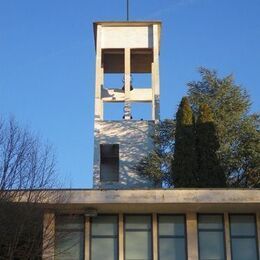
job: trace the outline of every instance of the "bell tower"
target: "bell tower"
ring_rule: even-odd
[[[154,130],[154,126],[159,119],[159,98],[160,94],[159,77],[159,54],[161,23],[157,21],[142,22],[132,21],[125,22],[94,22],[94,28],[96,55],[95,103],[95,116],[94,129],[95,133],[94,146],[94,173],[93,178],[94,188],[116,189],[131,188],[146,188],[153,187],[153,183],[142,176],[139,175],[135,168],[141,158],[147,155],[153,147],[153,143],[150,136]],[[104,116],[104,103],[117,103],[119,102],[123,104],[122,118],[118,120],[107,120]],[[136,103],[151,103],[151,120],[145,120],[133,118],[132,113],[132,105]],[[107,85],[106,81],[104,80],[107,75],[119,73],[123,75],[122,85],[114,86]],[[151,84],[144,87],[136,86],[133,75],[144,74],[150,76]]]

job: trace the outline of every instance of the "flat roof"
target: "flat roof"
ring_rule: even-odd
[[[98,25],[103,25],[110,26],[108,25],[116,26],[114,25],[123,26],[128,26],[134,25],[138,26],[147,25],[157,24],[161,26],[162,22],[157,20],[151,21],[152,20],[148,21],[97,21],[93,22],[94,27]]]
[[[159,36],[161,31],[162,22],[157,20],[153,20],[155,21],[97,21],[93,22],[93,26],[94,36],[95,48],[96,46],[96,41],[97,25],[112,26],[147,26],[155,24],[158,24],[159,26]]]
[[[43,190],[46,192],[43,199],[40,203],[47,208],[69,210],[73,211],[82,210],[90,207],[98,210],[98,212],[135,212],[133,213],[150,212],[166,213],[173,212],[187,212],[191,211],[202,212],[221,212],[225,211],[230,212],[260,212],[260,189],[140,189],[118,190],[78,189],[61,189],[57,190]],[[64,199],[56,202],[52,196],[55,192]],[[38,194],[41,190],[36,190],[32,192]],[[24,200],[21,201],[26,201],[26,193],[24,193]]]

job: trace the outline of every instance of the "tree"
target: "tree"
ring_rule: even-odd
[[[46,189],[55,187],[56,183],[55,174],[55,157],[49,145],[42,145],[39,139],[27,130],[19,126],[13,118],[8,121],[0,120],[0,235],[0,259],[40,259],[42,251],[42,237],[45,231],[43,228],[43,209],[38,206],[38,203],[45,199],[47,195],[58,201],[62,197],[55,192],[46,191]],[[35,189],[40,189],[35,192]]]
[[[201,80],[192,82],[188,84],[189,89],[188,94],[193,110],[198,114],[199,107],[203,104],[208,104],[212,112],[220,145],[219,152],[219,156],[221,164],[225,172],[227,178],[228,186],[235,187],[259,187],[260,183],[260,148],[259,115],[249,113],[251,103],[248,95],[245,89],[235,83],[232,74],[222,78],[218,76],[217,72],[209,70],[204,68],[200,68]]]
[[[200,68],[201,80],[195,81],[188,83],[188,98],[191,104],[195,117],[198,117],[200,104],[208,104],[212,112],[220,147],[218,153],[221,166],[225,173],[227,180],[227,186],[232,187],[260,187],[260,119],[259,114],[255,114],[249,113],[251,103],[247,92],[240,86],[235,83],[232,75],[221,78],[216,72],[204,68]],[[173,148],[175,143],[175,124],[165,124],[163,120],[162,122],[158,124],[158,128],[156,132],[161,134],[153,136],[155,143],[155,151],[159,151],[155,157],[146,156],[146,165],[157,165],[156,172],[157,182],[161,179],[167,178],[166,186],[171,186],[173,182],[168,170],[171,161],[174,154]],[[154,168],[146,168],[138,167],[142,170],[140,174],[145,171],[147,176],[151,179],[153,178]],[[156,160],[151,164],[148,160]],[[169,143],[167,143],[167,138],[160,137],[168,137]],[[167,164],[168,167],[162,167]]]
[[[166,187],[170,186],[172,182],[171,175],[171,163],[173,155],[175,135],[175,120],[166,119],[166,120],[158,122],[155,126],[155,131],[150,135],[153,140],[154,144],[154,148],[152,152],[147,156],[141,159],[139,164],[134,168],[142,175],[148,178],[153,181],[155,186],[160,186],[162,185]]]
[[[175,141],[174,158],[172,164],[171,174],[174,187],[193,187],[198,185],[198,180],[196,175],[197,165],[196,151],[195,146],[196,142],[193,113],[191,108],[187,97],[183,97],[181,101],[176,116],[176,130]]]
[[[218,154],[219,144],[214,123],[212,112],[207,104],[202,104],[199,109],[199,115],[196,124],[196,147],[197,163],[198,187],[218,187],[218,188],[226,186],[226,179],[225,174],[221,166],[219,161]]]

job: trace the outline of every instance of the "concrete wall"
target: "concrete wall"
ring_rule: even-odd
[[[121,120],[123,121],[95,121],[94,166],[94,173],[93,178],[94,188],[117,188],[152,187],[152,183],[138,174],[135,168],[141,158],[147,155],[153,147],[153,144],[150,135],[154,128],[154,121],[148,121]],[[119,144],[119,182],[100,182],[100,144]]]
[[[153,46],[153,28],[150,24],[150,26],[118,26],[117,25],[116,30],[114,26],[106,26],[102,27],[102,31],[101,46],[103,48],[122,48],[122,46],[125,48],[152,48]]]

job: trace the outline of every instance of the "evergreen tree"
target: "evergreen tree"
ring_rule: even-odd
[[[172,180],[174,187],[192,187],[197,186],[196,169],[196,156],[195,143],[196,139],[195,137],[193,119],[193,113],[191,108],[187,97],[184,97],[181,102],[178,110],[176,116],[176,133],[175,140],[174,159],[172,163],[171,176],[172,174]]]
[[[226,181],[225,174],[220,164],[219,159],[217,153],[220,146],[218,140],[214,123],[213,116],[211,110],[207,104],[200,105],[199,114],[196,126],[196,140],[197,162],[198,186],[206,188],[211,187],[226,187]]]
[[[245,89],[235,83],[232,75],[221,77],[214,71],[204,68],[200,68],[201,80],[189,83],[188,96],[194,111],[197,115],[200,106],[205,103],[210,106],[220,144],[219,153],[220,162],[227,178],[228,186],[233,187],[260,187],[260,136],[259,125],[260,121],[259,114],[249,114],[251,104],[250,99]]]
[[[146,156],[141,159],[138,165],[133,168],[138,171],[140,175],[142,175],[153,181],[155,186],[161,186],[168,187],[172,185],[171,167],[174,150],[176,122],[176,120],[170,119],[166,119],[155,124],[155,131],[150,135],[153,140],[154,144],[154,149]]]
[[[220,146],[218,152],[221,165],[227,179],[227,187],[260,187],[260,119],[259,114],[255,114],[249,113],[251,104],[250,99],[246,91],[240,86],[235,83],[232,75],[221,77],[214,71],[202,67],[199,71],[202,79],[188,83],[188,98],[192,107],[193,112],[197,118],[200,105],[207,103],[211,109],[214,122]],[[170,164],[174,156],[174,148],[176,129],[176,120],[171,120],[167,119],[159,123],[153,137],[155,144],[155,150],[149,155],[145,159],[146,164],[145,169],[141,167],[140,175],[145,173],[152,180],[155,176],[157,182],[162,182],[170,187],[173,183]],[[156,152],[156,156],[153,156],[153,152]],[[152,163],[148,162],[153,159]]]

